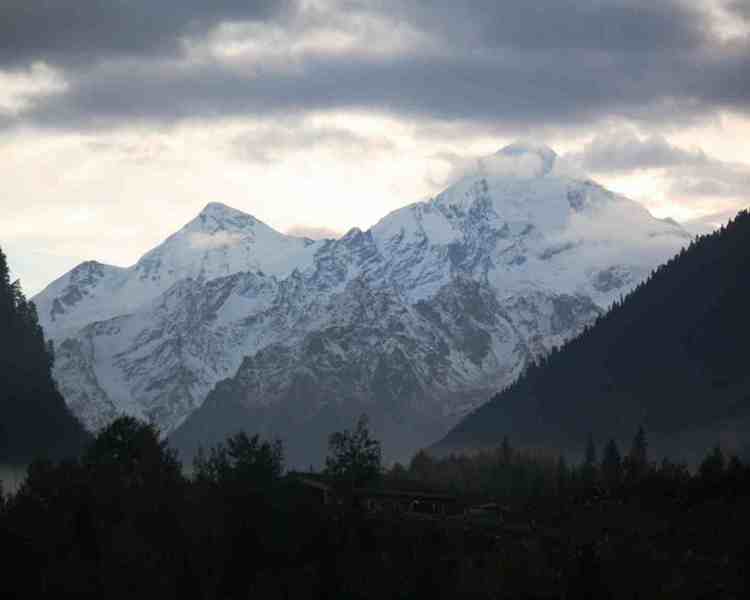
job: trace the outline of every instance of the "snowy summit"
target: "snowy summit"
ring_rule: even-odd
[[[458,419],[512,381],[530,359],[569,339],[689,241],[690,236],[676,224],[654,218],[641,206],[568,169],[549,147],[517,142],[478,162],[476,169],[433,198],[392,212],[367,231],[352,230],[338,240],[311,240],[284,235],[251,216],[216,202],[208,205],[198,216],[127,269],[86,262],[51,284],[35,298],[47,336],[57,343],[55,376],[70,406],[91,430],[124,412],[155,421],[186,453],[240,428],[285,436],[291,463],[306,464],[322,456],[321,439],[354,416],[366,411],[385,446],[397,457],[437,440]]]

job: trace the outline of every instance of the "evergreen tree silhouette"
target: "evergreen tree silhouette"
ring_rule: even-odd
[[[557,480],[556,486],[559,495],[563,495],[568,491],[570,484],[570,472],[565,457],[561,454],[557,462],[556,476]]]
[[[595,484],[597,479],[597,455],[596,448],[592,434],[588,434],[584,460],[581,470],[581,474],[583,481],[586,486],[591,486]]]
[[[5,254],[0,248],[0,423],[2,427],[0,443],[0,462],[24,463],[37,456],[54,458],[76,455],[90,438],[79,423],[69,412],[62,397],[57,390],[51,374],[53,359],[52,346],[45,342],[35,305],[26,299],[18,281],[11,283],[9,268]]]
[[[504,464],[508,465],[511,463],[513,455],[513,451],[509,441],[507,434],[503,439],[501,447],[501,458]]]
[[[720,446],[716,445],[707,455],[701,463],[699,471],[701,478],[705,483],[712,484],[718,483],[722,478],[725,472],[726,460]]]
[[[622,461],[620,453],[615,440],[611,439],[605,447],[601,465],[601,470],[603,479],[607,486],[611,488],[616,487],[621,482],[622,474]]]
[[[637,481],[641,479],[646,475],[649,466],[648,461],[648,445],[644,428],[640,426],[633,439],[629,453],[625,463],[626,478],[631,481]]]

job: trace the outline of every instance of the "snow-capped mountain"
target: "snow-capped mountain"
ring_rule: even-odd
[[[145,254],[132,268],[125,269],[90,261],[85,262],[52,283],[34,298],[47,336],[57,340],[87,324],[135,311],[166,291],[174,284],[188,278],[204,281],[239,272],[253,270],[281,277],[288,275],[293,269],[309,267],[320,242],[283,235],[249,215],[218,203],[209,203],[197,217],[158,246]]]
[[[286,439],[292,464],[308,464],[321,459],[326,435],[366,411],[389,456],[401,456],[436,439],[461,417],[514,379],[529,359],[570,338],[690,240],[690,236],[675,223],[656,219],[638,204],[613,193],[567,168],[548,147],[514,144],[477,163],[476,168],[435,198],[393,211],[368,231],[352,230],[340,239],[315,241],[283,235],[250,216],[220,204],[210,204],[196,218],[127,270],[88,261],[53,283],[35,298],[46,334],[57,342],[55,377],[71,408],[93,430],[122,412],[153,420],[188,452],[199,443],[211,443],[240,428],[278,434]]]

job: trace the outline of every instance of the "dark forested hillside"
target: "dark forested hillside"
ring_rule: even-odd
[[[62,397],[57,391],[50,372],[53,359],[53,350],[45,344],[34,304],[26,300],[18,283],[11,283],[5,254],[0,249],[0,463],[22,463],[37,456],[58,457],[77,454],[89,437],[82,427],[68,410]]]
[[[732,222],[713,234],[699,238],[650,277],[584,333],[527,370],[517,382],[470,415],[435,446],[436,451],[495,445],[506,435],[520,445],[581,453],[588,433],[602,443],[610,438],[625,440],[638,425],[645,426],[656,455],[668,454],[693,462],[708,446],[719,442],[737,452],[745,452],[750,441],[750,374],[748,344],[750,340],[750,213],[742,211]]]

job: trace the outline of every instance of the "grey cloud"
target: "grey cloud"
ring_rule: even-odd
[[[702,180],[678,179],[671,187],[671,193],[678,196],[699,197],[736,197],[739,191],[726,183],[714,180]]]
[[[102,139],[98,139],[86,143],[86,147],[97,153],[106,153],[116,156],[119,160],[129,162],[135,164],[149,164],[158,159],[168,151],[169,147],[166,143],[152,140],[137,142],[119,142]]]
[[[746,0],[730,0],[726,5],[729,10],[730,11],[740,16],[746,20],[750,22],[750,3]]]
[[[204,60],[194,63],[155,52],[152,58],[110,59],[89,68],[79,66],[65,70],[68,90],[37,100],[16,122],[63,128],[109,127],[140,122],[169,123],[184,119],[208,119],[232,116],[269,117],[303,115],[313,111],[344,109],[379,111],[418,121],[465,122],[511,133],[541,126],[578,127],[613,117],[662,125],[701,117],[723,108],[750,110],[750,41],[720,42],[712,37],[708,16],[686,2],[631,0],[558,0],[460,3],[437,0],[430,2],[383,0],[376,2],[347,2],[333,9],[336,18],[329,20],[346,33],[347,18],[389,18],[395,26],[404,21],[423,32],[432,42],[396,52],[373,53],[368,46],[347,49],[346,53],[310,49],[289,65],[282,59],[243,65]],[[326,21],[318,10],[312,17],[302,10],[287,27],[295,36]]]
[[[649,77],[654,81],[634,81],[625,71],[606,66],[583,69],[564,58],[558,59],[518,55],[501,59],[467,56],[434,57],[430,56],[369,57],[362,55],[308,57],[294,70],[265,68],[251,74],[217,63],[183,66],[162,62],[109,64],[70,76],[68,91],[40,99],[20,118],[41,125],[65,127],[111,126],[140,120],[170,122],[188,118],[284,115],[343,108],[376,110],[416,118],[503,123],[513,128],[546,121],[576,125],[615,113],[653,121],[707,109],[706,103],[692,98],[666,100],[675,90],[661,88],[656,72]]]
[[[199,34],[225,20],[264,20],[282,15],[293,8],[292,0],[150,0],[4,0],[0,5],[0,65],[15,66],[39,60],[52,64],[87,63],[111,56],[141,56],[146,58],[155,54],[177,53],[182,36]]]
[[[704,197],[727,198],[742,198],[747,199],[750,195],[750,165],[723,162],[713,159],[702,165],[683,165],[673,169],[666,174],[673,180],[671,188],[671,195],[680,198]]]
[[[664,175],[670,183],[669,193],[675,200],[689,200],[695,198],[747,198],[750,187],[750,165],[722,161],[708,155],[700,149],[686,150],[670,143],[662,136],[654,135],[642,138],[630,130],[600,133],[579,153],[566,155],[566,158],[584,170],[593,173],[626,173],[646,169],[664,169]]]
[[[524,50],[554,50],[585,49],[608,52],[617,51],[644,53],[666,49],[690,49],[703,43],[706,35],[706,14],[692,2],[677,0],[605,0],[601,1],[579,0],[503,0],[473,0],[469,3],[449,0],[355,0],[347,4],[351,9],[399,16],[419,27],[455,44],[478,48],[518,48]]]
[[[393,144],[385,138],[369,138],[346,129],[311,125],[301,121],[283,124],[276,123],[245,132],[231,141],[231,151],[234,156],[252,162],[271,163],[281,159],[287,153],[297,151],[309,151],[322,147],[326,147],[343,154],[352,155],[393,150]]]
[[[660,168],[682,165],[707,165],[708,159],[702,151],[688,151],[670,144],[663,136],[654,135],[641,139],[632,131],[621,131],[597,135],[593,140],[586,145],[581,153],[568,157],[589,172],[627,172],[639,169]]]
[[[741,204],[729,209],[716,212],[694,219],[692,219],[684,222],[680,224],[691,233],[695,235],[704,235],[710,233],[719,227],[727,223],[729,220],[734,218],[739,210],[747,207],[747,202],[743,205]]]

